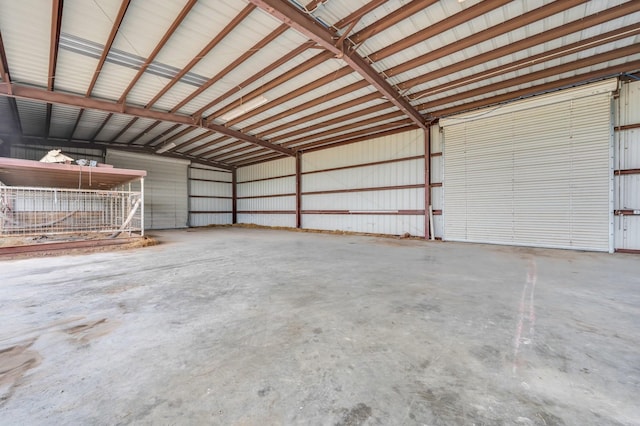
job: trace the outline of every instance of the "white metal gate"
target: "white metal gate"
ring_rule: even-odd
[[[441,121],[444,131],[444,239],[452,240],[548,247],[612,251],[612,146],[611,93],[617,86],[615,79],[587,86],[538,97],[492,109],[474,112]]]

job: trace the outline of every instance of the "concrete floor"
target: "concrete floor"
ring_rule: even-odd
[[[163,244],[154,247],[116,252],[5,261],[0,262],[0,424],[196,424],[251,425],[289,424],[390,425],[416,424],[435,425],[577,425],[640,424],[640,258],[636,256],[290,232],[254,229],[222,228],[153,233]]]

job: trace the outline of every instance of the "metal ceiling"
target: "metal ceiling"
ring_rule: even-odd
[[[57,0],[0,0],[0,137],[4,142],[90,147],[112,147],[143,152],[167,149],[161,155],[176,156],[226,168],[241,166],[367,139],[376,134],[390,134],[423,127],[440,117],[616,75],[635,77],[640,69],[640,0],[313,0],[304,4],[298,0]]]

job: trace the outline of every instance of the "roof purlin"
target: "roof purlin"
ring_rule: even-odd
[[[423,116],[382,77],[378,73],[375,69],[352,49],[344,51],[334,44],[333,34],[301,13],[288,2],[281,0],[248,0],[269,14],[303,34],[343,60],[355,71],[361,75],[372,85],[415,122],[419,126],[426,130],[428,127]]]

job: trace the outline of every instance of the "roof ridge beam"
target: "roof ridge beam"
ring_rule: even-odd
[[[344,51],[335,45],[334,34],[302,14],[289,3],[283,0],[248,0],[253,4],[307,37],[345,61],[351,68],[362,76],[384,96],[386,97],[415,123],[426,131],[429,127],[425,122],[424,117],[404,98],[366,61],[353,50]]]

